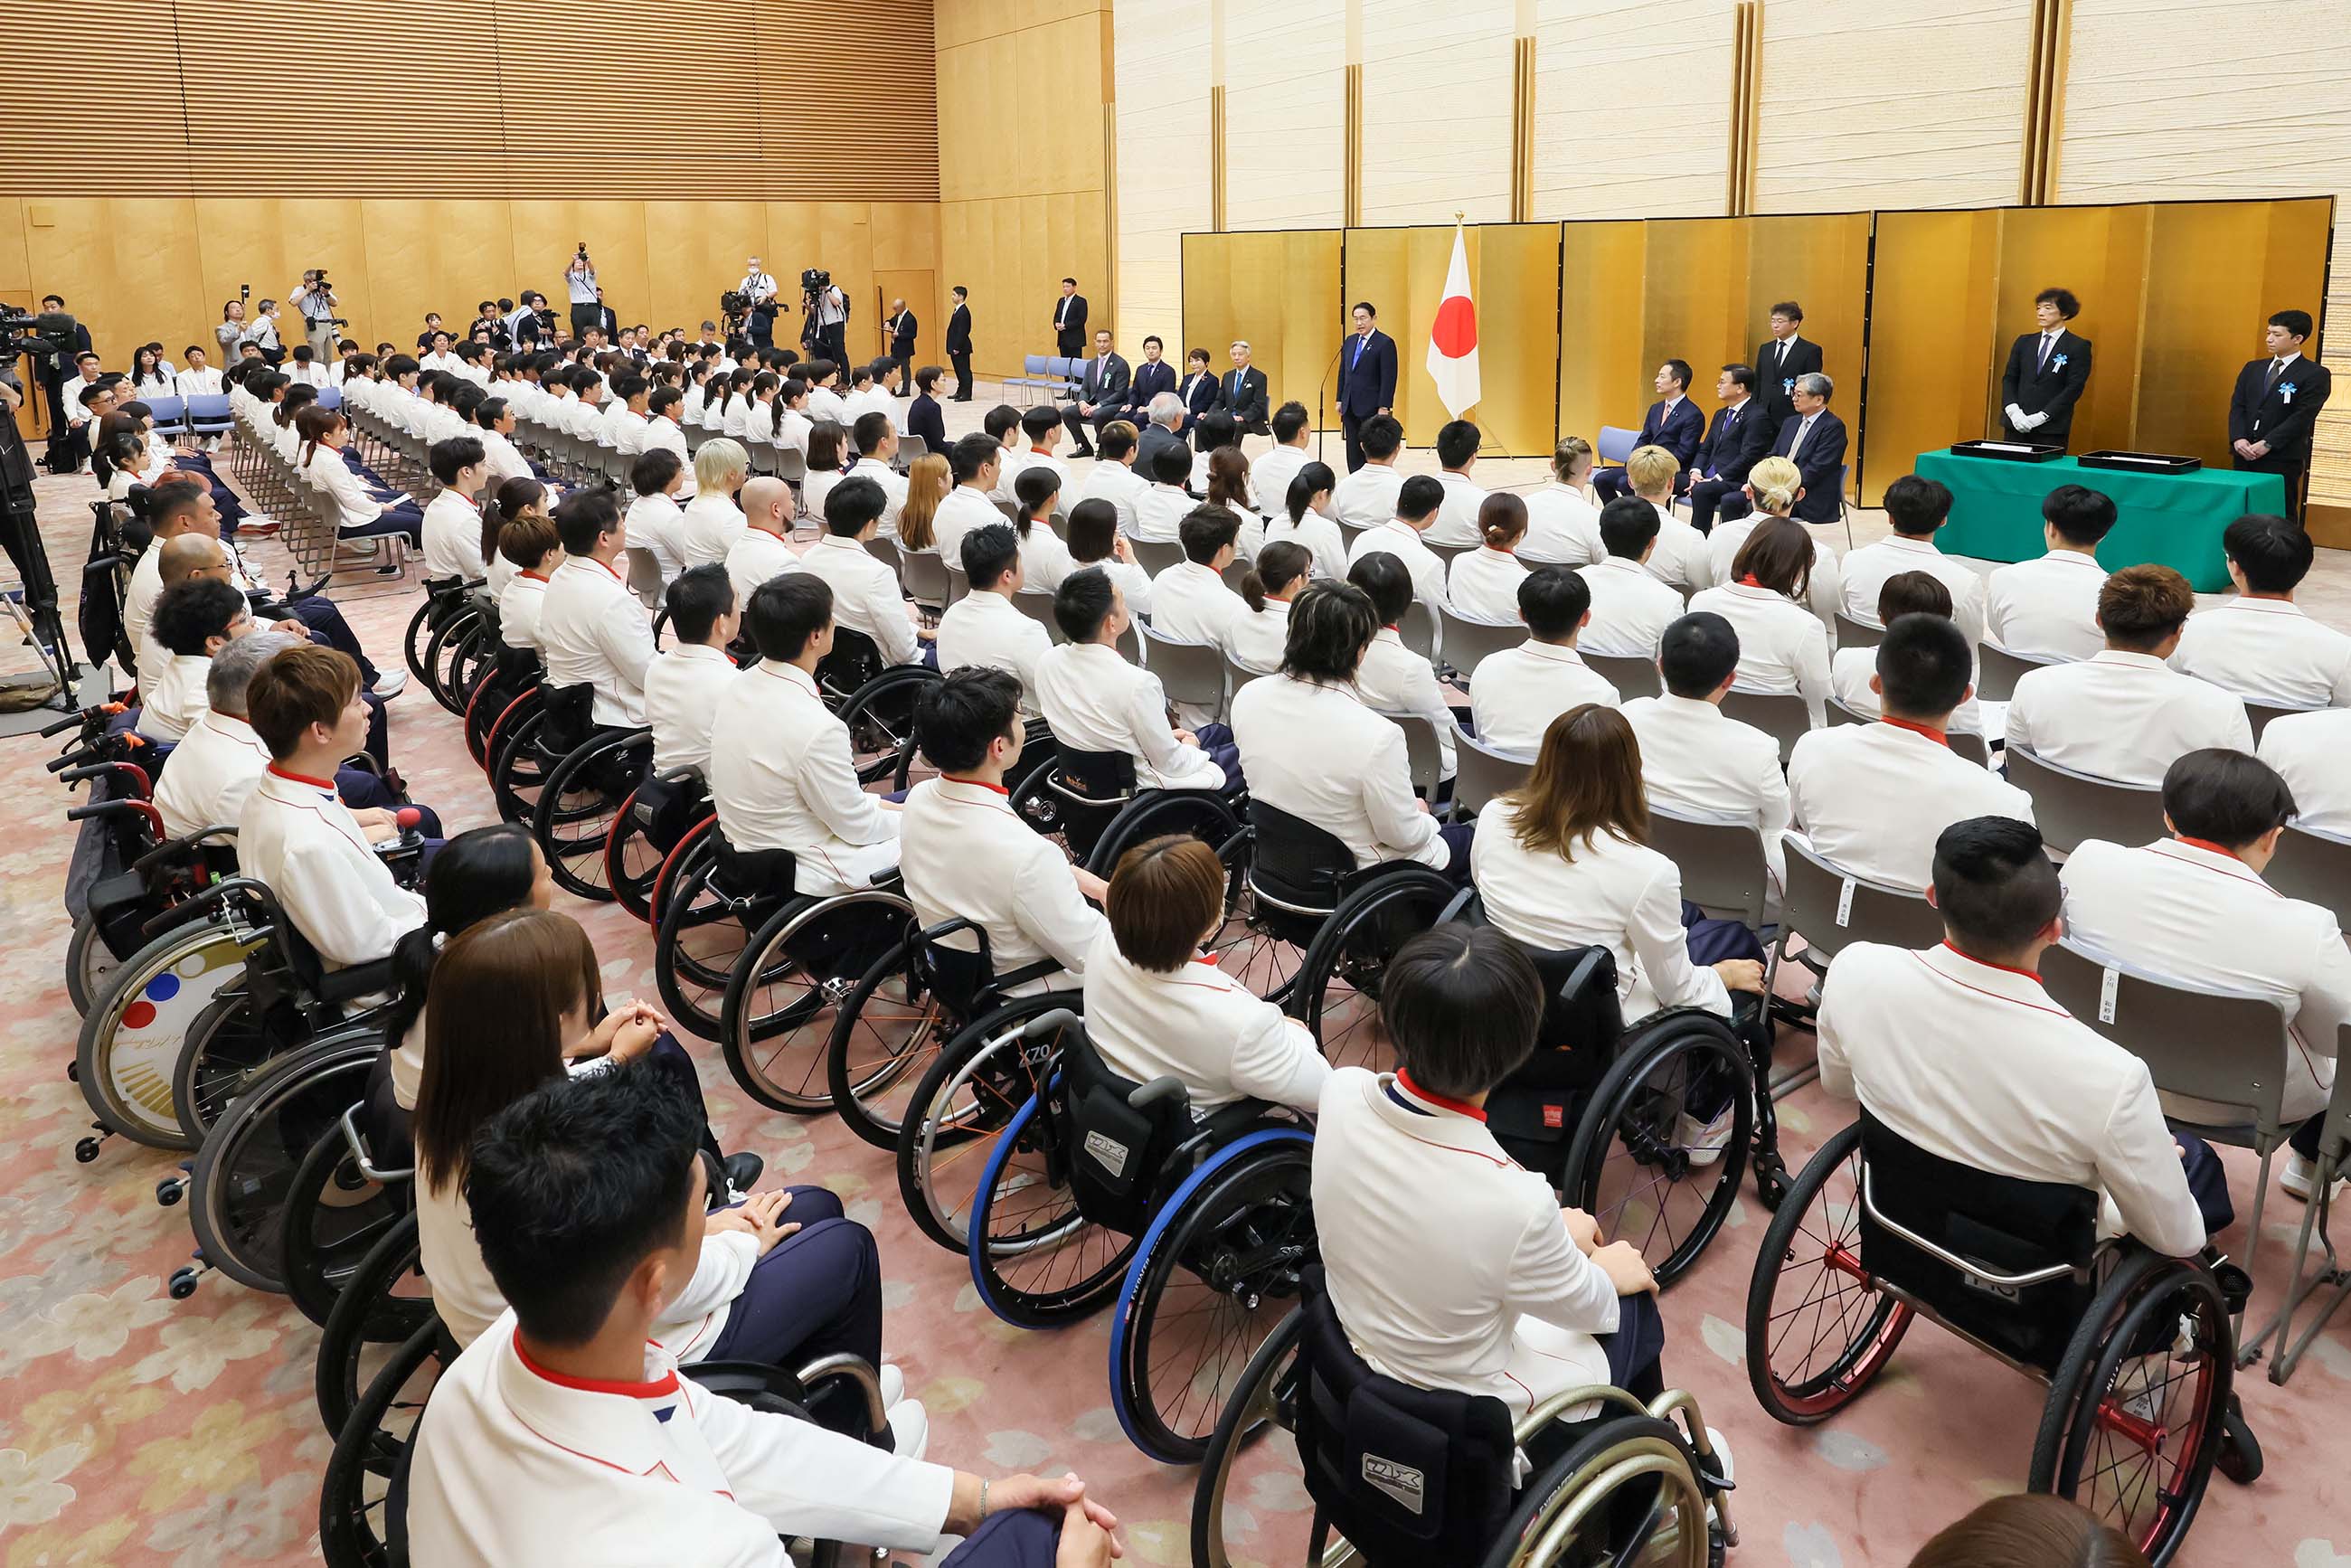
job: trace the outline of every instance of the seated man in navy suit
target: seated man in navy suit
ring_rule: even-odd
[[[1693,462],[1688,488],[1692,524],[1701,535],[1708,532],[1723,498],[1742,489],[1750,469],[1768,453],[1776,433],[1763,399],[1758,395],[1757,372],[1744,364],[1724,365],[1715,392],[1722,402]]]
[[[1148,423],[1147,411],[1154,398],[1163,392],[1176,392],[1178,383],[1175,367],[1164,360],[1164,341],[1156,334],[1145,337],[1143,343],[1144,362],[1134,367],[1123,402],[1123,410],[1115,416],[1141,427]]]
[[[1668,450],[1676,457],[1678,470],[1674,489],[1677,496],[1687,488],[1689,469],[1706,429],[1706,418],[1686,396],[1692,373],[1690,365],[1676,358],[1664,362],[1656,375],[1655,387],[1662,400],[1648,410],[1634,448],[1655,444]],[[1623,467],[1607,467],[1593,475],[1593,485],[1604,503],[1632,494]]]
[[[1802,473],[1804,493],[1794,507],[1793,517],[1805,523],[1822,523],[1835,520],[1842,507],[1842,472],[1846,464],[1847,433],[1842,420],[1827,408],[1834,387],[1827,375],[1815,372],[1798,377],[1793,392],[1794,413],[1782,423],[1769,455],[1792,458]],[[1719,515],[1725,522],[1747,516],[1751,508],[1743,492],[1724,497]]]

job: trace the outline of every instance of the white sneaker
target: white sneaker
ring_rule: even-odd
[[[904,1396],[904,1374],[895,1364],[883,1363],[878,1370],[878,1381],[881,1396],[885,1411],[898,1405]]]
[[[237,525],[238,534],[255,534],[258,535],[275,533],[282,528],[279,521],[258,510],[248,511]]]
[[[926,1450],[928,1429],[927,1412],[919,1400],[907,1399],[899,1402],[888,1410],[888,1423],[892,1434],[893,1452],[899,1457],[911,1459],[922,1459]]]
[[[394,667],[389,670],[380,669],[372,690],[378,697],[388,699],[397,695],[405,689],[410,676],[404,667]]]
[[[1708,1123],[1701,1124],[1685,1113],[1677,1120],[1677,1141],[1685,1150],[1693,1167],[1711,1166],[1719,1161],[1734,1130],[1736,1104],[1733,1101]]]
[[[2316,1164],[2290,1148],[2281,1170],[2280,1183],[2284,1191],[2296,1200],[2307,1202],[2312,1196],[2316,1172]],[[2345,1178],[2338,1177],[2333,1185],[2332,1197],[2338,1198],[2344,1195]]]

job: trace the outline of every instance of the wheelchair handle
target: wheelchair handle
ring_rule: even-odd
[[[89,722],[93,716],[92,712],[78,712],[46,727],[38,732],[42,738],[52,737]]]
[[[852,1382],[862,1395],[871,1433],[878,1435],[887,1432],[887,1416],[875,1368],[862,1358],[849,1353],[837,1353],[811,1362],[799,1368],[795,1374],[803,1389],[812,1393],[818,1380],[842,1376]]]
[[[1896,1238],[1975,1280],[1996,1288],[2019,1289],[2073,1276],[2075,1271],[2072,1264],[2058,1263],[2021,1275],[2001,1275],[1987,1270],[1982,1265],[1947,1249],[1934,1242],[1913,1232],[1885,1216],[1875,1204],[1872,1174],[1865,1162],[1862,1173],[1861,1197],[1863,1211]]]
[[[1022,1039],[1035,1040],[1048,1033],[1076,1024],[1079,1020],[1076,1012],[1063,1007],[1040,1015],[1025,1025],[1021,1031]]]
[[[384,1185],[413,1177],[413,1168],[392,1170],[381,1169],[372,1164],[366,1143],[356,1124],[356,1118],[364,1103],[355,1103],[341,1114],[340,1125],[357,1168],[366,1179]]]
[[[98,762],[68,767],[57,771],[59,782],[71,783],[104,776],[119,766],[128,766],[109,762]]]
[[[66,821],[78,821],[102,816],[148,810],[145,802],[124,800],[90,802],[70,808],[65,812]]]
[[[1139,1112],[1148,1112],[1152,1107],[1164,1103],[1182,1100],[1188,1093],[1183,1081],[1172,1075],[1162,1075],[1140,1086],[1129,1094],[1127,1101],[1130,1107]]]

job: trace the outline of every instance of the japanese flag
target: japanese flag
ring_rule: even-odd
[[[1476,312],[1471,295],[1464,229],[1457,222],[1455,242],[1443,297],[1432,326],[1426,364],[1442,402],[1452,418],[1459,419],[1479,402],[1481,394]]]

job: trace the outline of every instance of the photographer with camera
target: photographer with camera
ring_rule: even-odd
[[[334,314],[340,301],[329,285],[325,268],[306,269],[301,281],[289,296],[304,320],[306,336],[315,362],[322,369],[334,359],[335,341],[334,328],[345,323]]]
[[[804,270],[801,278],[808,325],[802,340],[813,357],[828,359],[837,366],[848,363],[845,342],[845,328],[851,306],[845,292],[834,284],[828,269],[811,268]]]
[[[580,241],[565,275],[572,330],[576,335],[601,322],[602,310],[597,276],[584,241]]]
[[[546,340],[551,339],[555,319],[553,311],[549,307],[546,296],[533,289],[522,292],[520,305],[502,319],[514,350],[519,352],[534,349]]]
[[[777,305],[778,281],[763,270],[759,256],[747,257],[746,274],[734,291],[741,297],[747,333],[754,348],[771,348]]]

